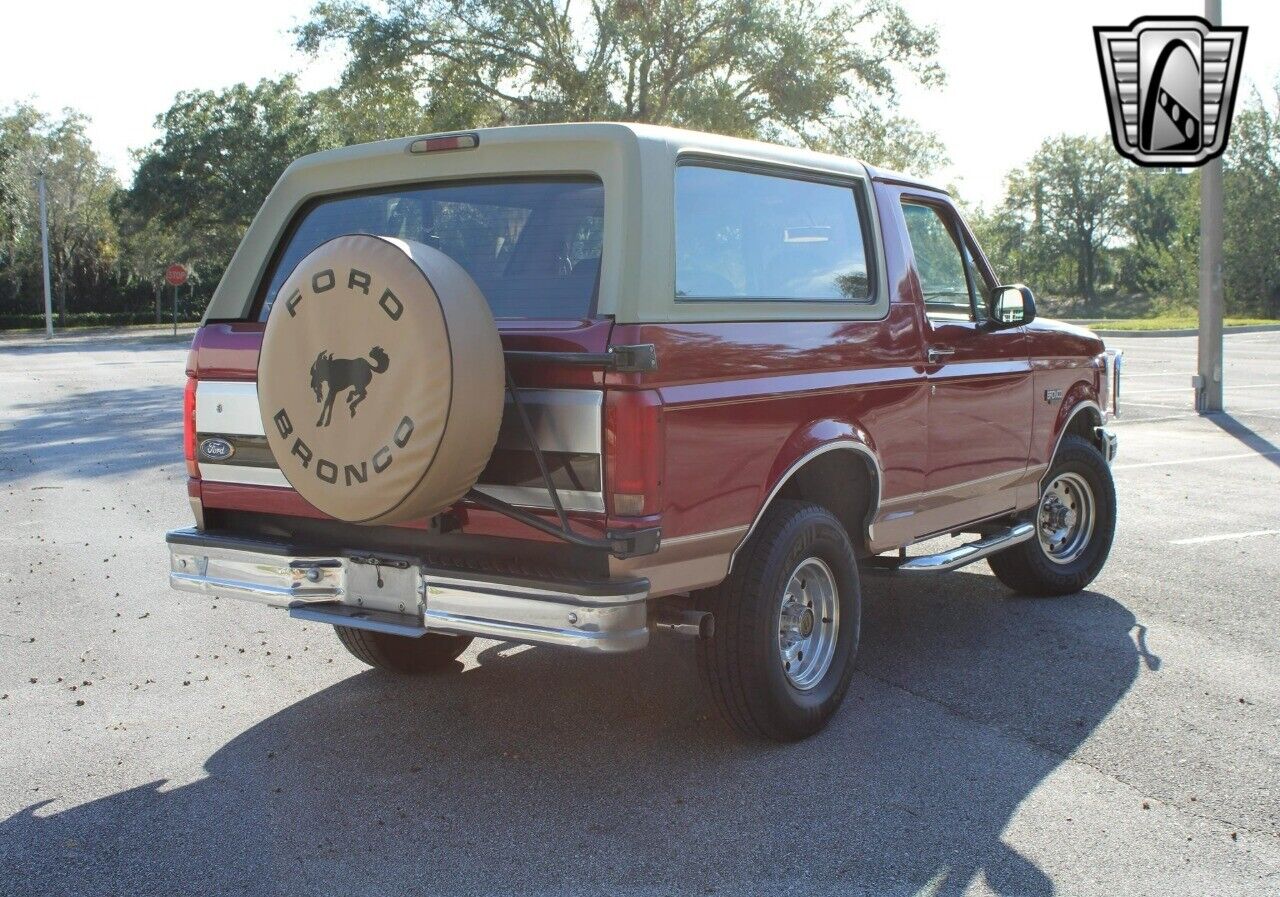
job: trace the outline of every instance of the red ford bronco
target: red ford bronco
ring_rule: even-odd
[[[1001,581],[1018,592],[1058,596],[1083,589],[1102,569],[1112,542],[1117,506],[1109,467],[1117,442],[1104,425],[1117,406],[1118,359],[1087,331],[1038,318],[1030,289],[1001,284],[945,191],[841,157],[676,130],[613,123],[499,128],[349,147],[299,159],[284,173],[253,222],[216,291],[189,354],[184,414],[188,491],[197,526],[168,533],[174,588],[252,600],[334,627],[342,644],[365,663],[402,674],[449,669],[475,636],[604,652],[639,650],[658,632],[692,636],[713,699],[730,723],[753,735],[792,740],[816,732],[837,708],[851,680],[860,630],[860,572],[907,575],[945,572],[985,558]]]

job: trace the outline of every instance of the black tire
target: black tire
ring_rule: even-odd
[[[472,641],[471,637],[429,633],[417,638],[401,636],[335,625],[336,635],[344,647],[354,656],[366,664],[392,673],[410,675],[427,673],[448,669]]]
[[[989,566],[1001,582],[1018,593],[1037,596],[1060,596],[1080,592],[1097,577],[1106,561],[1113,542],[1116,517],[1116,496],[1111,471],[1102,454],[1094,444],[1079,436],[1069,435],[1063,439],[1044,482],[1046,491],[1060,476],[1073,474],[1083,479],[1092,492],[1094,504],[1094,520],[1092,532],[1079,555],[1065,563],[1055,562],[1045,550],[1040,537],[1042,522],[1041,506],[1037,506],[1032,522],[1037,526],[1037,537],[991,556],[988,560]]]
[[[800,740],[821,730],[842,702],[853,674],[860,629],[861,600],[856,558],[848,536],[838,519],[819,505],[782,499],[771,505],[728,578],[717,587],[694,594],[695,604],[714,615],[714,637],[697,643],[699,669],[717,708],[731,725],[747,735],[782,741]],[[834,581],[838,618],[830,664],[812,684],[802,690],[790,681],[779,646],[780,616],[791,575],[813,557],[823,561]],[[809,632],[821,623],[809,614]]]

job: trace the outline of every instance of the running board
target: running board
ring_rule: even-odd
[[[939,553],[910,557],[873,557],[863,563],[870,570],[919,574],[946,572],[960,568],[985,558],[995,553],[1035,537],[1035,527],[1030,523],[1019,523],[1008,529]]]

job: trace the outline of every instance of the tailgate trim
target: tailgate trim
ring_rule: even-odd
[[[603,411],[604,393],[601,389],[521,388],[520,397],[542,451],[595,456],[600,460],[600,489],[556,489],[566,511],[602,514],[606,511],[603,483]],[[237,443],[236,437],[265,437],[255,382],[200,379],[196,392],[196,430],[200,438],[219,437]],[[234,453],[225,463],[198,458],[201,479],[215,483],[293,488],[275,462],[244,464]],[[521,507],[544,509],[553,507],[546,489],[540,482],[530,486],[486,482],[483,471],[475,487],[496,499]],[[516,415],[510,393],[506,391],[503,417],[495,448],[510,451],[529,451],[529,442]]]

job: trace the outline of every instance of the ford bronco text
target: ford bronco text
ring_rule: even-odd
[[[860,630],[860,573],[938,574],[985,558],[1001,581],[1018,592],[1058,596],[1082,590],[1102,569],[1112,542],[1117,507],[1109,466],[1117,445],[1105,425],[1118,400],[1118,361],[1090,332],[1038,318],[1029,289],[1001,284],[946,192],[837,156],[656,127],[584,124],[501,128],[348,147],[303,158],[288,167],[259,212],[216,290],[189,354],[184,414],[188,491],[197,526],[168,533],[174,588],[253,600],[335,628],[340,642],[364,663],[402,674],[449,669],[475,636],[612,653],[642,649],[656,632],[691,636],[712,695],[727,720],[749,734],[789,740],[815,733],[837,709],[851,680]]]

